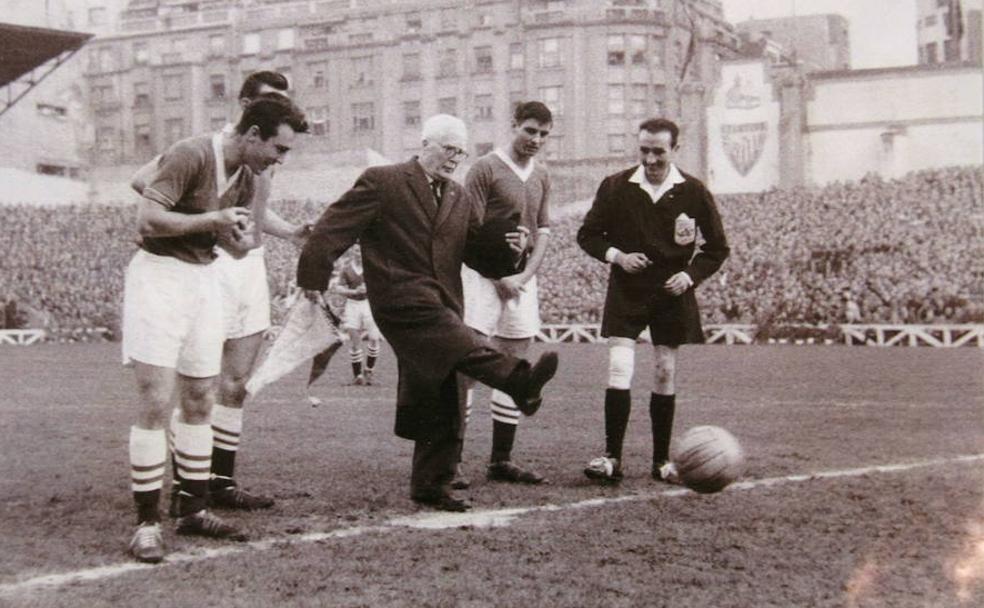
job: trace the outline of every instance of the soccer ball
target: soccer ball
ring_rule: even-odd
[[[744,468],[744,456],[741,446],[735,437],[722,428],[714,426],[697,426],[688,430],[672,443],[671,461],[675,464],[681,483],[698,493],[714,493],[722,490],[741,476]]]

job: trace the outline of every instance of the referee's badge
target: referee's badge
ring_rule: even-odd
[[[674,240],[676,244],[683,246],[692,244],[695,240],[696,234],[696,223],[695,219],[688,216],[682,212],[675,220]]]

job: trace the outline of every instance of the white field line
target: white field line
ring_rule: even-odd
[[[679,487],[669,489],[610,497],[594,498],[566,504],[518,507],[490,510],[476,510],[464,513],[428,512],[395,517],[379,525],[343,528],[327,532],[313,532],[284,538],[280,537],[233,544],[217,548],[196,549],[168,554],[164,562],[156,565],[146,564],[131,561],[62,573],[38,576],[13,583],[0,585],[0,595],[16,594],[46,587],[60,587],[68,584],[116,577],[135,571],[164,567],[292,545],[313,543],[359,536],[372,533],[385,533],[407,528],[442,530],[452,528],[509,526],[517,517],[539,512],[551,512],[600,507],[612,504],[686,495],[692,491]],[[970,464],[984,461],[984,453],[902,463],[792,475],[743,481],[732,484],[724,491],[739,491],[806,481],[903,472],[915,469],[952,464]]]

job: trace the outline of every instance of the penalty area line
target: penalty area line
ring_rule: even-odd
[[[613,504],[692,494],[690,490],[680,487],[609,497],[598,497],[570,503],[541,505],[490,510],[478,510],[462,513],[428,512],[394,517],[381,524],[370,526],[356,526],[325,532],[313,532],[286,537],[270,538],[212,548],[200,548],[168,554],[161,564],[148,564],[131,561],[61,573],[37,576],[20,581],[0,585],[0,595],[12,595],[39,589],[60,587],[68,584],[112,578],[132,572],[196,562],[297,544],[307,544],[356,537],[372,533],[387,533],[409,528],[418,529],[441,530],[467,527],[476,528],[507,526],[519,517],[540,512],[554,512],[599,507]],[[808,473],[741,481],[730,485],[725,491],[740,491],[806,481],[854,477],[872,474],[889,474],[948,464],[971,464],[984,461],[984,453],[902,463]]]

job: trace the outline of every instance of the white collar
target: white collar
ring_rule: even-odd
[[[644,168],[641,164],[629,179],[629,182],[639,184],[639,187],[649,195],[654,204],[658,202],[662,196],[676,185],[686,181],[675,165],[671,163],[667,176],[658,187],[650,183],[646,177]]]
[[[498,148],[493,151],[516,175],[520,180],[520,181],[524,183],[529,179],[533,172],[535,167],[535,158],[530,158],[529,163],[526,168],[522,168],[514,162],[510,155],[501,149]]]
[[[216,173],[217,197],[223,196],[233,183],[235,183],[243,169],[242,164],[238,167],[232,176],[226,177],[224,157],[223,141],[226,134],[224,130],[216,133],[212,137],[212,146],[216,161]]]

